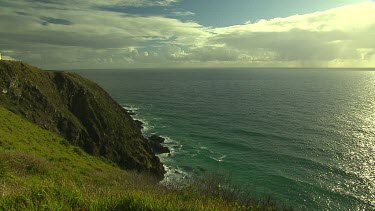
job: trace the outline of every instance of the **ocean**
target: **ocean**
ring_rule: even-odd
[[[81,70],[76,72],[97,82],[119,103],[137,113],[135,117],[145,123],[144,133],[148,135],[156,133],[167,138],[166,145],[172,149],[171,156],[161,155],[161,158],[168,170],[167,178],[171,180],[205,174],[207,172],[219,172],[229,174],[233,182],[240,185],[256,196],[270,196],[281,205],[292,205],[298,210],[362,210],[367,207],[368,211],[375,202],[375,71],[350,69],[229,69],[148,69],[126,70]]]

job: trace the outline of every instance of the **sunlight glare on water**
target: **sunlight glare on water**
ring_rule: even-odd
[[[346,112],[339,114],[342,118],[337,122],[341,122],[341,137],[346,138],[338,145],[343,145],[339,149],[343,151],[336,156],[340,167],[347,175],[352,175],[355,177],[349,176],[347,181],[338,182],[337,191],[350,195],[350,189],[353,196],[374,205],[375,201],[375,125],[375,96],[373,95],[375,92],[375,72],[367,72],[367,79],[356,85],[362,87],[358,89],[353,87],[352,86],[351,95],[358,97],[360,99],[351,102],[347,102]],[[340,188],[345,185],[347,187]]]
[[[168,175],[183,176],[197,175],[207,171],[222,171],[231,173],[233,181],[249,188],[250,192],[257,195],[270,196],[282,204],[291,205],[299,210],[372,210],[375,199],[375,72],[362,70],[292,69],[191,69],[186,70],[149,70],[87,71],[82,73],[102,85],[119,103],[137,108],[137,117],[145,121],[147,127],[146,134],[157,133],[167,137],[167,144],[172,150],[171,156],[162,156],[163,161],[170,171]]]

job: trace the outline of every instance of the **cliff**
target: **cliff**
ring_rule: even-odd
[[[151,147],[156,151],[168,151],[162,145],[164,138],[153,135],[148,142],[141,134],[137,124],[125,110],[110,98],[108,94],[94,83],[75,74],[49,71],[44,71],[20,62],[0,61],[0,210],[277,210],[275,203],[268,198],[260,200],[241,195],[242,191],[228,183],[226,178],[217,174],[203,175],[202,179],[185,183],[172,183],[165,186],[158,182],[164,176],[164,169],[158,158],[151,151]],[[114,162],[124,169],[133,169],[138,171],[125,171],[115,166]],[[85,152],[98,156],[93,157]]]
[[[142,135],[135,122],[128,113],[101,88],[96,84],[73,73],[46,71],[40,69],[18,61],[0,61],[0,105],[42,128],[61,136],[74,145],[78,146],[91,155],[103,157],[115,163],[121,168],[149,172],[161,178],[165,172],[161,162],[153,153],[148,142]]]
[[[55,134],[45,130],[0,106],[0,210],[120,210],[241,210],[276,210],[272,203],[252,200],[247,206],[238,202],[238,198],[225,198],[226,194],[217,195],[217,183],[213,183],[211,178],[205,183],[199,183],[193,186],[188,186],[183,190],[171,190],[161,185],[155,178],[143,173],[122,170],[101,159],[89,155],[76,146],[71,145],[64,139]],[[177,186],[181,189],[186,186]]]

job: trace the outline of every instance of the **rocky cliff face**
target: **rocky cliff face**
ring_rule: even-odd
[[[51,131],[60,135],[92,155],[105,157],[125,169],[133,169],[152,173],[162,178],[165,172],[160,161],[151,150],[150,146],[139,130],[136,123],[127,112],[118,104],[101,88],[96,84],[73,73],[46,71],[33,67],[22,62],[8,61],[0,61],[0,105],[47,130]]]

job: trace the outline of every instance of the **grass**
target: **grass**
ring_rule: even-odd
[[[121,168],[145,171],[153,173],[161,178],[164,173],[164,169],[160,161],[154,154],[129,114],[100,87],[91,81],[73,73],[50,71],[45,71],[22,62],[16,61],[0,61],[0,105],[36,125],[42,128],[59,135],[71,143],[79,147],[89,154],[104,158],[118,164]],[[35,136],[39,137],[40,134],[29,134],[30,137]],[[76,152],[81,152],[77,148]],[[28,141],[22,139],[20,141]]]
[[[276,204],[269,200],[242,200],[237,191],[226,191],[219,185],[225,182],[225,178],[208,176],[209,179],[192,183],[182,188],[171,189],[161,185],[151,176],[131,171],[124,171],[105,159],[91,156],[74,146],[62,138],[35,125],[26,121],[0,106],[0,210],[277,210]]]

